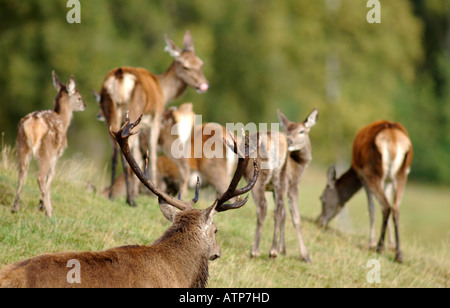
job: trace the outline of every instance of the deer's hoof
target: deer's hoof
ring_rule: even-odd
[[[397,252],[395,256],[395,257],[394,261],[399,263],[403,263],[403,259],[402,254],[401,252]]]
[[[310,256],[305,256],[307,257],[301,257],[301,260],[306,263],[308,264],[312,263],[309,257]]]

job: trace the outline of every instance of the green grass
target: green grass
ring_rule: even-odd
[[[217,214],[215,220],[219,229],[217,239],[222,249],[222,258],[210,263],[210,278],[208,287],[424,287],[448,287],[450,272],[449,256],[450,232],[450,192],[448,188],[412,183],[407,185],[401,212],[401,236],[403,248],[404,264],[393,263],[394,253],[388,249],[381,255],[368,251],[368,218],[366,198],[362,190],[353,198],[342,215],[336,219],[327,230],[320,229],[313,222],[320,212],[319,196],[325,184],[325,169],[312,166],[306,171],[300,187],[300,210],[303,220],[303,235],[313,263],[304,265],[299,259],[299,250],[295,234],[288,213],[286,225],[287,254],[274,259],[267,257],[273,233],[273,202],[271,202],[261,241],[261,257],[252,260],[249,256],[254,235],[256,218],[255,207],[252,199],[241,209]],[[138,208],[131,208],[126,205],[123,198],[113,202],[86,190],[88,180],[100,188],[107,182],[105,168],[99,168],[80,158],[60,161],[52,188],[52,199],[55,217],[47,218],[38,208],[39,192],[36,181],[36,163],[32,167],[22,193],[20,213],[11,213],[17,180],[15,153],[8,146],[1,150],[0,173],[0,266],[47,252],[95,250],[102,250],[121,245],[134,244],[149,244],[161,235],[170,224],[162,216],[154,198],[145,195],[137,198]],[[365,278],[369,270],[366,265],[370,259],[379,259],[381,268],[381,284],[369,284]],[[210,190],[202,191],[198,207],[203,208],[212,203],[213,195]],[[379,232],[380,215],[378,206],[376,225]]]

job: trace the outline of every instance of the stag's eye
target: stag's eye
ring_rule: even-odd
[[[302,130],[298,133],[300,134],[304,134],[304,132],[306,131]]]
[[[187,71],[191,70],[190,69],[189,67],[185,66],[182,68]]]

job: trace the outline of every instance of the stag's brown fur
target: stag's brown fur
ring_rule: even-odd
[[[41,287],[45,288],[54,287],[123,287],[127,288],[138,287],[174,287],[178,288],[199,287],[205,287],[208,279],[208,246],[204,239],[201,226],[205,224],[204,211],[193,209],[178,213],[171,227],[158,239],[151,246],[123,246],[97,252],[69,252],[46,254],[11,264],[0,271],[0,287],[22,287],[26,288]],[[67,262],[72,259],[78,260],[80,264],[80,270],[81,283],[69,283],[66,277],[71,268],[67,266]]]

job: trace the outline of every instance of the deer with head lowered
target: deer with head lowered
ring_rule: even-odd
[[[150,246],[124,246],[98,252],[69,252],[46,254],[6,266],[0,273],[0,287],[205,287],[208,279],[208,261],[221,257],[221,250],[215,238],[217,227],[213,220],[216,213],[239,208],[246,203],[248,196],[242,201],[239,196],[248,192],[253,186],[258,176],[258,167],[255,162],[253,178],[245,187],[236,189],[249,161],[248,140],[246,141],[245,152],[239,151],[235,141],[224,140],[239,156],[239,162],[228,189],[207,208],[199,211],[192,206],[198,200],[199,182],[196,189],[195,198],[188,202],[173,197],[162,191],[147,178],[132,155],[127,141],[134,128],[140,122],[141,118],[131,124],[127,118],[124,126],[117,132],[110,132],[119,144],[126,159],[141,182],[158,197],[159,205],[164,216],[172,222],[172,226]],[[67,263],[72,260],[79,261],[79,283],[69,283]],[[233,203],[225,203],[234,197],[238,197]]]
[[[103,82],[99,97],[102,114],[106,121],[108,126],[117,131],[124,122],[125,111],[129,110],[129,116],[132,121],[136,120],[140,115],[144,113],[143,124],[150,128],[149,148],[150,160],[150,179],[155,183],[157,178],[157,143],[160,131],[161,119],[166,103],[182,95],[188,86],[195,88],[200,93],[204,93],[208,90],[209,85],[202,71],[203,61],[195,55],[193,39],[189,31],[185,32],[182,49],[165,35],[166,49],[174,59],[171,65],[163,74],[155,75],[142,68],[126,67],[119,67],[108,72]],[[122,160],[127,184],[127,203],[135,206],[134,195],[138,186],[133,176],[128,179],[128,171],[126,163]],[[111,188],[114,183],[118,149],[113,141]],[[131,150],[136,153],[139,148],[139,138],[130,138]]]
[[[41,195],[39,207],[45,210],[47,216],[52,216],[52,208],[50,196],[50,186],[55,173],[55,165],[67,146],[67,131],[70,124],[74,111],[82,111],[86,108],[81,96],[76,87],[75,79],[72,75],[67,84],[63,84],[53,70],[52,74],[54,87],[58,92],[54,102],[54,106],[53,110],[36,111],[29,114],[20,120],[18,127],[17,148],[19,168],[18,183],[15,199],[13,206],[13,212],[18,212],[21,189],[25,180],[30,159],[32,155],[38,160],[39,166],[38,183]]]
[[[285,253],[286,249],[284,237],[285,210],[284,205],[284,198],[287,193],[290,212],[299,243],[301,259],[306,262],[310,262],[309,254],[303,240],[300,215],[298,209],[298,185],[304,170],[311,160],[311,146],[309,136],[310,129],[315,125],[318,117],[318,110],[314,109],[308,117],[302,122],[298,123],[290,121],[278,110],[278,117],[284,133],[275,131],[261,132],[255,133],[261,142],[256,160],[261,169],[260,174],[252,192],[257,208],[257,223],[255,239],[251,253],[251,257],[258,257],[260,253],[259,248],[263,224],[266,216],[267,208],[266,191],[272,191],[275,199],[275,208],[274,215],[275,221],[273,239],[269,255],[272,259],[277,256],[278,252]],[[250,178],[253,170],[250,164],[246,172],[246,178]]]
[[[390,242],[394,242],[389,220],[392,213],[395,228],[396,250],[395,260],[402,263],[402,255],[399,234],[399,207],[412,161],[413,153],[412,145],[405,128],[399,123],[382,120],[372,123],[362,128],[356,135],[353,146],[351,167],[337,180],[335,167],[331,166],[328,172],[328,180],[326,188],[321,196],[322,206],[322,212],[318,219],[320,225],[325,226],[341,211],[345,204],[361,187],[365,188],[368,200],[370,223],[370,249],[375,249],[374,210],[374,195],[381,205],[383,221],[379,240],[376,250],[381,253],[384,248],[384,242],[386,227],[389,226]]]

